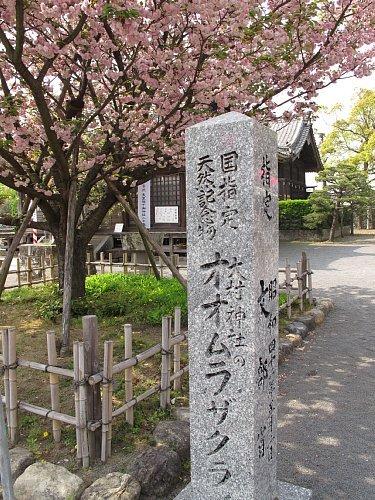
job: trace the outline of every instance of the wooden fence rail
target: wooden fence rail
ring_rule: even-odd
[[[181,369],[180,364],[180,344],[187,339],[186,333],[181,333],[181,310],[176,308],[174,314],[173,336],[172,333],[172,317],[164,317],[162,321],[162,331],[161,342],[141,353],[133,356],[132,343],[132,326],[128,324],[124,326],[124,351],[125,359],[118,364],[113,364],[113,341],[105,341],[104,348],[103,370],[96,373],[92,372],[92,367],[99,366],[97,351],[98,336],[96,316],[83,317],[84,342],[73,342],[73,370],[57,366],[56,341],[54,332],[47,332],[48,365],[17,358],[16,353],[16,330],[10,327],[0,327],[2,342],[2,353],[0,357],[4,382],[4,400],[10,441],[15,445],[18,437],[18,409],[52,420],[52,432],[54,441],[59,442],[61,438],[61,422],[76,427],[77,459],[86,468],[99,455],[104,463],[111,455],[112,429],[112,420],[124,414],[129,425],[134,425],[134,406],[149,397],[160,392],[160,407],[165,409],[170,406],[171,385],[181,387],[181,379],[188,370],[187,366]],[[51,408],[44,408],[17,399],[17,370],[19,366],[49,373]],[[163,354],[159,384],[134,397],[133,367],[159,353]],[[74,395],[74,415],[68,415],[61,412],[59,385],[61,377],[73,379]],[[113,376],[120,373],[124,373],[125,387],[124,405],[113,410]],[[99,446],[97,446],[97,431],[101,434]],[[179,349],[173,349],[178,343]]]

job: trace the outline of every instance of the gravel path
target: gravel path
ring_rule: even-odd
[[[305,347],[295,352],[280,370],[279,435],[278,479],[311,488],[315,499],[375,499],[375,236],[368,235],[351,238],[335,245],[298,243],[280,245],[280,263],[287,256],[293,266],[301,252],[305,250],[311,259],[314,272],[314,292],[317,297],[327,296],[335,300],[335,308],[315,337]]]

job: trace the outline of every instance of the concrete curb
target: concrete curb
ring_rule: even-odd
[[[285,337],[279,344],[279,365],[283,363],[286,359],[293,351],[293,350],[302,345],[305,339],[313,332],[314,332],[316,327],[322,325],[329,312],[333,309],[334,305],[332,300],[328,298],[323,298],[317,301],[316,306],[307,313],[301,316],[296,318],[288,324],[284,329],[288,332]]]

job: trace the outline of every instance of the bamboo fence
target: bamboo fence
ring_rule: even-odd
[[[311,306],[313,302],[313,295],[312,272],[310,264],[310,260],[306,257],[306,253],[302,252],[301,258],[297,263],[296,268],[291,268],[288,259],[286,259],[285,268],[279,268],[279,274],[284,275],[285,279],[281,280],[279,275],[279,290],[286,292],[286,302],[279,306],[279,311],[286,310],[288,318],[291,318],[292,314],[292,306],[294,302],[298,301],[300,311],[303,312],[305,308],[305,300],[307,300]]]
[[[18,358],[16,354],[16,330],[10,327],[0,327],[2,342],[2,351],[0,358],[4,382],[4,396],[2,400],[5,404],[5,410],[10,442],[16,444],[18,436],[18,409],[52,420],[52,433],[54,441],[58,443],[61,439],[61,423],[74,426],[76,430],[77,460],[84,467],[88,467],[98,456],[105,463],[111,455],[112,429],[113,419],[125,414],[126,421],[132,426],[134,422],[134,406],[155,394],[160,393],[160,407],[165,409],[171,405],[171,386],[180,387],[182,376],[188,371],[188,367],[181,368],[181,353],[180,344],[188,339],[186,333],[181,333],[181,310],[176,308],[174,314],[174,323],[171,317],[163,317],[162,322],[162,331],[161,342],[138,354],[134,355],[132,325],[128,324],[124,325],[124,360],[114,364],[113,357],[113,341],[105,341],[104,348],[103,369],[98,371],[92,370],[99,367],[98,352],[98,336],[97,321],[95,316],[82,317],[84,342],[73,342],[73,370],[58,366],[55,332],[51,331],[47,332],[47,341],[48,363],[44,364]],[[17,371],[20,367],[41,371],[49,375],[51,408],[45,408],[17,399]],[[160,383],[135,397],[133,367],[160,353],[162,357]],[[74,396],[74,415],[65,414],[61,412],[59,385],[61,377],[73,380]],[[125,385],[124,404],[117,409],[113,408],[113,376],[123,373]],[[98,431],[100,435],[99,447],[97,445]],[[172,336],[172,322],[174,332]]]
[[[57,264],[54,259],[53,255],[48,256],[44,255],[35,256],[15,257],[13,260],[13,267],[15,264],[15,269],[9,270],[7,277],[15,276],[15,283],[4,286],[4,289],[12,289],[24,287],[30,287],[34,285],[47,283],[57,281]]]
[[[304,300],[312,301],[312,273],[309,260],[303,251],[301,258],[293,269],[287,259],[284,267],[279,269],[279,289],[285,292],[287,296],[287,302],[280,307],[281,312],[285,308],[290,319],[293,303],[298,300],[300,305],[300,310],[304,311]],[[9,271],[9,275],[17,275],[17,283],[13,285],[7,285],[4,289],[18,288],[57,281],[57,266],[52,257],[43,255],[38,257],[37,265],[35,265],[35,257],[26,257],[26,265],[22,265],[20,257],[16,257],[16,269]],[[105,252],[100,252],[100,260],[92,261],[89,252],[86,259],[87,275],[112,273],[137,274],[153,274],[151,262],[143,263],[138,261],[137,252],[123,252],[121,262],[115,262],[111,251],[107,254],[109,258],[105,259]],[[186,272],[186,263],[181,263],[179,254],[173,254],[173,262],[178,271]],[[160,258],[156,265],[162,277],[171,275],[167,267]]]

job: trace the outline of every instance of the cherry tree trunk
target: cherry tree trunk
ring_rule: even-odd
[[[72,285],[72,299],[76,299],[85,295],[86,262],[86,257],[87,245],[83,243],[81,239],[76,237],[74,243],[74,256],[73,260]],[[60,291],[62,291],[64,286],[64,273],[65,251],[65,242],[60,240],[55,240],[57,249],[58,265],[58,278]]]

